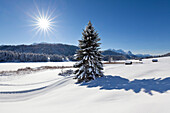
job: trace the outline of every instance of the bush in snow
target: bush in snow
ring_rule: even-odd
[[[63,69],[61,73],[58,74],[61,76],[71,76],[69,75],[73,74],[73,70],[70,69],[70,70],[63,71]]]
[[[83,82],[83,81],[87,82],[88,81],[93,80],[97,77],[99,77],[103,76],[103,72],[100,70],[103,70],[103,66],[101,61],[102,59],[101,51],[99,51],[100,42],[99,44],[98,41],[100,41],[100,37],[99,39],[98,34],[95,30],[90,21],[89,20],[88,26],[87,24],[85,31],[84,29],[82,35],[82,40],[79,40],[79,48],[81,48],[77,51],[76,58],[79,62],[74,65],[74,67],[78,68],[75,72],[76,76],[75,79],[78,79],[78,82]]]
[[[152,59],[152,62],[158,62],[158,59]]]

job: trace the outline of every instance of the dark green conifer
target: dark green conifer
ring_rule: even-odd
[[[100,39],[98,36],[98,34],[95,30],[90,21],[89,22],[82,34],[83,35],[81,40],[79,40],[79,48],[81,48],[77,51],[76,58],[79,62],[74,65],[77,69],[78,68],[75,72],[76,75],[75,78],[78,79],[78,82],[83,82],[83,81],[87,82],[88,81],[93,80],[97,77],[99,77],[103,76],[103,71],[102,73],[103,68],[102,61],[101,63],[102,58],[101,51],[98,50],[100,49],[99,47],[101,43],[99,43]]]

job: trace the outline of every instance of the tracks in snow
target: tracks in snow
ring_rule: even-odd
[[[65,77],[61,79],[55,79],[47,81],[37,83],[29,84],[17,84],[19,85],[15,84],[1,84],[1,86],[3,85],[7,87],[10,86],[16,86],[14,87],[21,86],[25,86],[36,85],[34,86],[41,84],[41,87],[34,88],[34,87],[30,89],[21,90],[7,91],[0,91],[0,102],[9,102],[13,101],[14,102],[18,101],[22,101],[30,99],[41,95],[44,94],[48,93],[50,91],[54,90],[58,88],[60,88],[68,84],[68,81],[72,79],[74,77],[70,76],[69,77]],[[49,83],[47,84],[49,85],[42,85],[48,82],[51,82]]]

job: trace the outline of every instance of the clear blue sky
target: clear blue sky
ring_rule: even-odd
[[[112,48],[117,49],[130,50],[135,53],[139,53],[162,54],[170,51],[170,0],[0,0],[0,45],[11,44],[27,44],[43,42],[58,43],[63,43],[75,45],[78,45],[78,40],[81,39],[81,34],[82,30],[87,24],[90,19],[94,26],[99,33],[101,39],[102,45],[102,49],[107,49]],[[55,9],[54,15],[59,16],[54,20],[57,20],[55,31],[48,36],[50,37],[39,35],[35,35],[35,31],[32,31],[33,27],[29,25],[31,25],[31,19],[29,15],[33,14],[36,10],[35,3],[40,9],[47,10],[49,6],[51,10]]]

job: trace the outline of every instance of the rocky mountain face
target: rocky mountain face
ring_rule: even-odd
[[[108,50],[102,51],[102,53],[104,56],[103,60],[109,60],[107,59],[112,58],[114,60],[121,60],[130,59],[134,58],[134,57],[127,54],[125,54],[111,50],[110,49]]]

